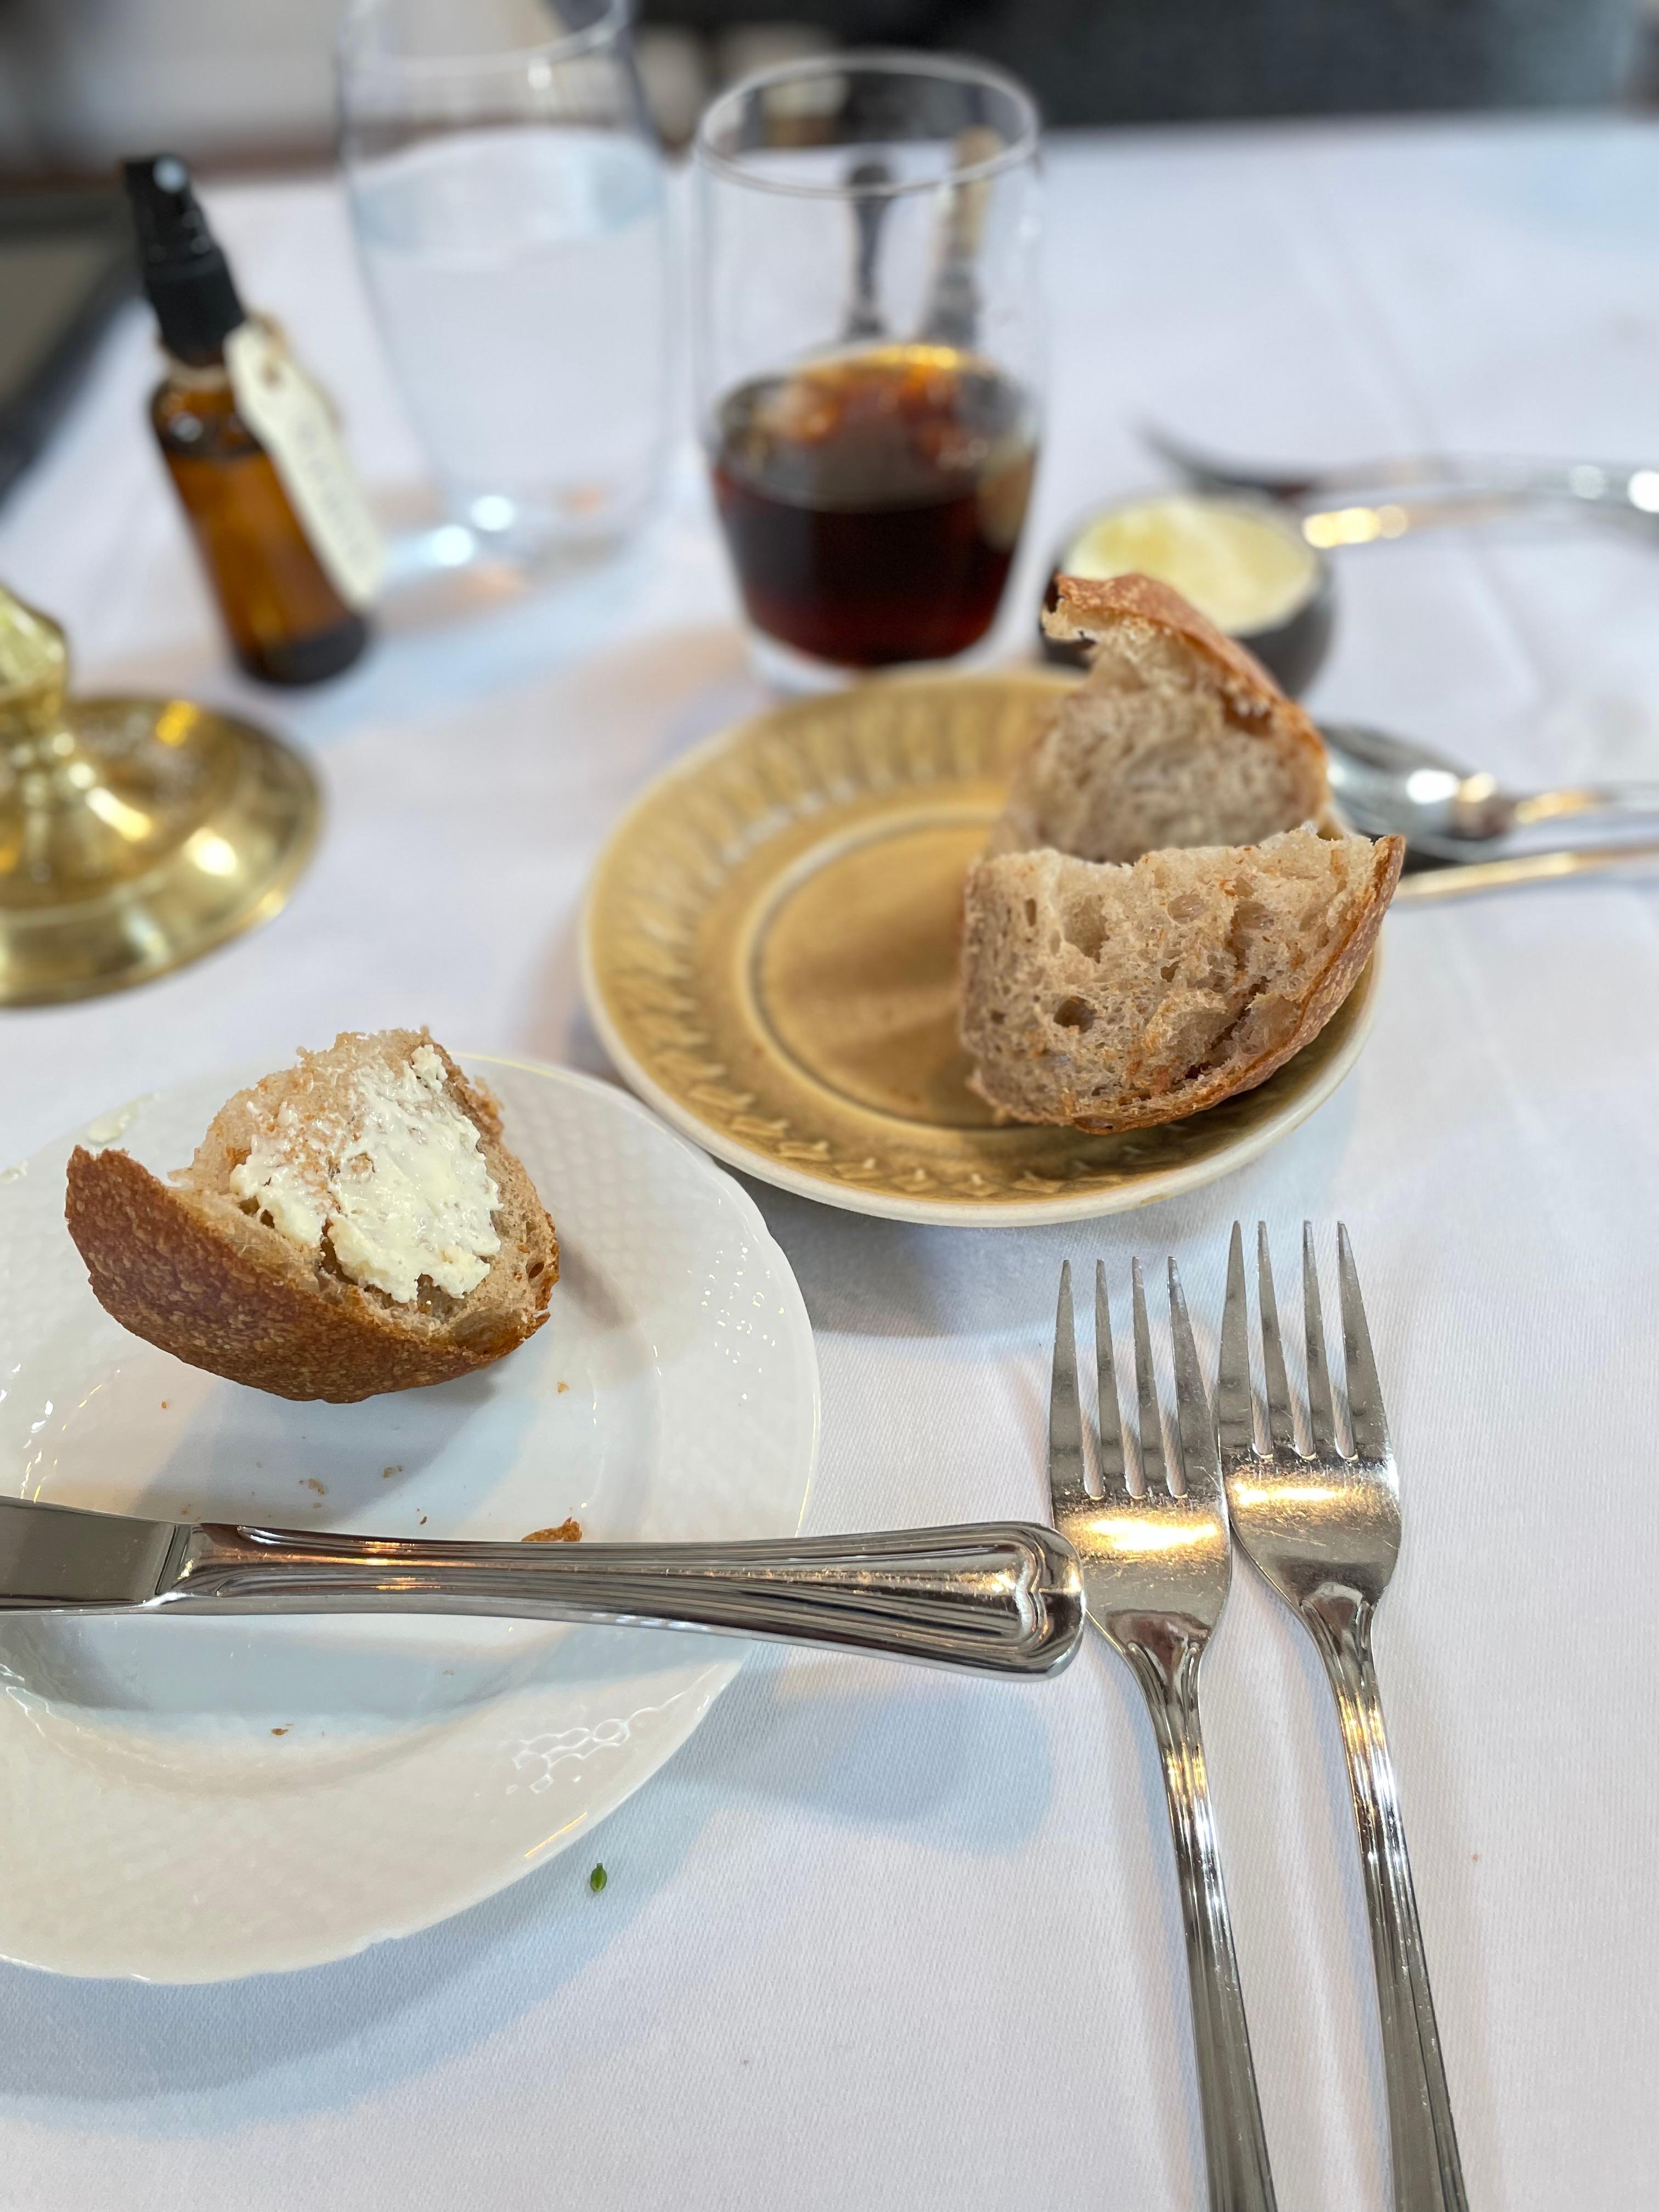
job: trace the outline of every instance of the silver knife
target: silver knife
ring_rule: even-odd
[[[1626,842],[1521,852],[1460,860],[1433,860],[1403,874],[1394,895],[1394,903],[1434,902],[1492,891],[1580,879],[1587,876],[1620,873],[1642,874],[1659,864],[1659,842]]]
[[[879,1534],[702,1544],[529,1544],[379,1537],[247,1526],[149,1520],[0,1498],[0,1610],[173,1615],[388,1612],[504,1616],[682,1629],[870,1652],[990,1674],[1028,1678],[1060,1672],[1075,1652],[1086,1620],[1078,1559],[1065,1539],[1040,1524],[998,1522]]]

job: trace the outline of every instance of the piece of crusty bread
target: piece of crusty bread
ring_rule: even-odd
[[[1043,625],[1051,637],[1097,642],[1092,668],[1021,763],[988,848],[993,854],[1049,847],[1092,861],[1127,861],[1166,847],[1250,844],[1324,815],[1329,803],[1324,749],[1316,727],[1256,661],[1165,585],[1133,573],[1101,582],[1061,575]]]
[[[1262,1082],[1320,1030],[1349,992],[1370,954],[1401,869],[1403,839],[1324,838],[1301,828],[1247,848],[1158,850],[1129,865],[1103,865],[1047,850],[1007,854],[975,863],[966,886],[962,1040],[976,1063],[972,1086],[990,1103],[1019,1121],[1068,1124],[1092,1131],[1120,1131],[1181,1118]]]
[[[127,1328],[199,1368],[289,1399],[344,1401],[448,1380],[497,1359],[542,1326],[560,1263],[555,1230],[524,1168],[503,1142],[498,1103],[423,1031],[391,1030],[371,1036],[351,1034],[233,1097],[214,1119],[190,1166],[164,1182],[123,1151],[76,1149],[69,1162],[66,1218],[100,1304]],[[478,1130],[479,1147],[500,1196],[491,1218],[501,1244],[481,1282],[458,1297],[422,1276],[411,1304],[346,1278],[326,1237],[313,1253],[231,1193],[230,1176],[285,1106],[325,1153],[350,1134],[355,1073],[377,1059],[394,1071],[430,1045],[444,1066],[443,1092]]]

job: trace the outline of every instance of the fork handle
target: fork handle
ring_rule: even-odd
[[[1212,2212],[1277,2212],[1238,1971],[1220,1868],[1199,1718],[1198,1676],[1202,1645],[1184,1642],[1168,1665],[1142,1649],[1131,1653],[1152,1716],[1160,1752],[1179,1877]]]
[[[1359,1843],[1376,1979],[1389,2111],[1394,2203],[1397,2212],[1467,2212],[1467,2201],[1392,1761],[1388,1747],[1372,1653],[1370,1607],[1346,1602],[1336,1609],[1310,1603],[1305,1612],[1323,1656],[1338,1705]]]

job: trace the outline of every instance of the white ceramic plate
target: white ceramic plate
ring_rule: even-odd
[[[64,1139],[0,1176],[0,1481],[15,1495],[144,1515],[512,1540],[574,1515],[589,1538],[665,1540],[790,1534],[798,1529],[816,1454],[819,1401],[813,1340],[798,1285],[752,1202],[732,1180],[620,1091],[568,1072],[467,1058],[503,1101],[507,1131],[556,1220],[563,1263],[545,1328],[507,1359],[464,1381],[343,1407],[287,1403],[198,1372],[126,1334],[95,1304],[63,1220],[64,1164],[75,1141],[118,1142],[159,1171],[185,1163],[218,1103],[259,1070],[192,1080]],[[583,1836],[681,1744],[740,1664],[743,1646],[694,1634],[441,1620],[104,1620],[33,1615],[0,1621],[0,1954],[58,1972],[189,1983],[319,1963],[429,1924],[501,1887]]]

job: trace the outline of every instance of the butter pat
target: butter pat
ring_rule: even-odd
[[[307,1126],[286,1103],[230,1177],[233,1195],[255,1205],[279,1231],[307,1249],[319,1250],[325,1236],[343,1274],[404,1304],[414,1302],[422,1277],[454,1297],[463,1297],[483,1280],[501,1243],[491,1218],[501,1197],[481,1150],[477,1128],[448,1094],[445,1064],[431,1046],[422,1045],[399,1067],[377,1061],[355,1075],[349,1126]]]
[[[1176,495],[1107,511],[1090,523],[1065,556],[1063,565],[1073,575],[1101,580],[1138,570],[1174,587],[1224,633],[1247,637],[1285,621],[1310,598],[1318,580],[1318,560],[1293,523],[1250,503],[1218,498]]]

